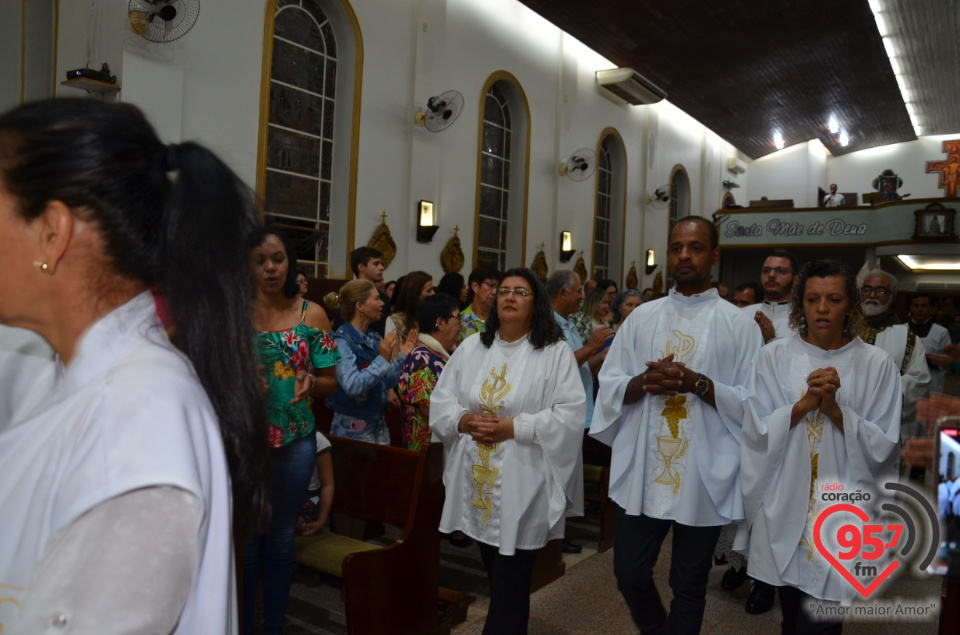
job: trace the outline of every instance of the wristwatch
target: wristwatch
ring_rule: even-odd
[[[695,383],[693,392],[697,396],[702,398],[706,395],[709,389],[710,383],[708,378],[701,373]]]

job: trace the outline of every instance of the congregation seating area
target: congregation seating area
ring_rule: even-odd
[[[305,627],[305,632],[385,633],[446,634],[466,620],[469,606],[487,593],[485,574],[475,545],[458,549],[442,539],[438,529],[443,502],[442,447],[435,444],[418,453],[400,447],[399,412],[390,410],[387,418],[393,446],[382,446],[330,436],[335,483],[334,514],[330,530],[316,536],[296,538],[295,559],[298,566],[287,619],[304,611],[305,621],[322,623],[321,632]],[[596,503],[588,519],[571,519],[568,523],[568,536],[580,542],[596,542],[602,552],[613,546],[612,503],[605,497],[609,468],[585,466],[586,500]],[[558,539],[542,549],[534,571],[532,593],[565,575],[566,568]],[[318,430],[328,434],[332,414],[319,400],[313,404]],[[332,602],[335,607],[317,607],[296,597],[306,589],[321,589],[324,604]]]

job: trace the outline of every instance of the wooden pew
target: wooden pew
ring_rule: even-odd
[[[583,441],[584,459],[584,500],[600,504],[600,535],[598,543],[598,553],[603,553],[613,547],[616,535],[615,504],[609,497],[608,491],[609,485],[611,448],[586,434]],[[600,465],[588,463],[589,457],[603,458]]]
[[[333,509],[361,519],[382,522],[400,527],[403,535],[393,544],[382,548],[351,538],[331,533],[297,539],[294,558],[298,564],[342,578],[347,632],[352,635],[386,633],[428,635],[440,632],[438,624],[439,555],[440,546],[438,528],[442,504],[442,447],[433,444],[421,453],[330,436],[336,486]]]

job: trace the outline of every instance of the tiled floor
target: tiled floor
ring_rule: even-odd
[[[600,554],[585,547],[584,553],[576,557],[564,556],[567,566],[566,575],[532,595],[529,634],[534,635],[590,634],[605,635],[629,634],[637,632],[624,601],[617,590],[613,569],[613,550]],[[714,567],[711,572],[704,620],[701,632],[705,635],[773,635],[780,632],[781,613],[778,605],[764,615],[748,615],[743,607],[749,592],[749,583],[732,593],[720,590],[720,582],[726,567]],[[884,635],[888,634],[933,635],[937,633],[936,616],[916,621],[868,621],[848,617],[844,624],[844,635]],[[931,603],[939,605],[940,581],[926,576],[916,577],[902,576],[891,584],[885,597],[909,606]],[[672,541],[669,537],[665,540],[655,571],[655,578],[665,604],[669,603],[671,595],[667,579]],[[480,635],[488,599],[482,598],[471,609],[466,622],[453,632],[459,635]]]

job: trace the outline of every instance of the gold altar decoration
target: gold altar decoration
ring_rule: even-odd
[[[386,223],[387,214],[384,211],[381,216],[381,222],[374,232],[367,246],[377,249],[382,253],[381,261],[385,269],[389,267],[390,264],[396,255],[397,249],[389,228]]]
[[[445,273],[458,272],[461,270],[465,262],[465,258],[458,235],[459,226],[455,226],[454,230],[454,234],[448,241],[441,253],[440,260]]]
[[[654,282],[653,287],[654,292],[658,294],[663,293],[664,285],[663,268],[661,267],[656,277]]]
[[[573,269],[574,272],[577,273],[583,283],[584,283],[588,280],[587,273],[583,256],[583,250],[581,250],[577,261]]]
[[[546,279],[549,271],[544,250],[545,244],[541,243],[540,249],[535,256],[531,265],[530,268],[541,280]]]
[[[639,289],[639,280],[634,259],[631,263],[631,266],[626,278],[625,282],[627,289],[632,289],[636,290]]]

